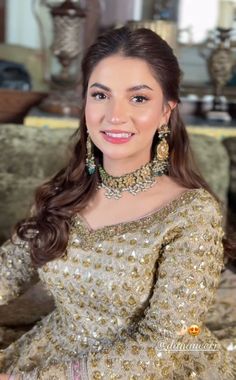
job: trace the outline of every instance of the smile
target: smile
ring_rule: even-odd
[[[133,137],[134,133],[128,132],[113,132],[103,131],[102,133],[104,137],[105,140],[111,143],[120,144],[130,141],[131,138]]]
[[[115,138],[128,138],[133,135],[131,134],[133,133],[124,133],[126,132],[122,133],[116,133],[106,132],[102,132],[104,133],[108,136]]]

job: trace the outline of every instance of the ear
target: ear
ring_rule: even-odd
[[[169,101],[165,103],[164,103],[163,107],[163,111],[161,120],[161,124],[168,124],[169,120],[172,110],[176,107],[177,103],[178,102],[173,101]]]

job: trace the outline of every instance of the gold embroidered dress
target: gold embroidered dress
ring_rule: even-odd
[[[223,234],[221,213],[217,203],[205,189],[188,190],[179,197],[162,208],[137,220],[103,227],[93,231],[78,214],[72,219],[69,243],[64,256],[48,263],[38,270],[40,278],[50,293],[54,296],[56,307],[54,311],[39,322],[29,331],[0,353],[0,372],[22,374],[22,379],[65,379],[108,380],[112,379],[131,380],[183,380],[187,379],[210,380],[236,380],[236,367],[235,358],[204,324],[207,312],[214,299],[224,265],[222,240]],[[9,242],[1,247],[0,262],[0,304],[7,303],[19,294],[22,286],[34,273],[30,263],[30,257],[25,243],[20,242],[13,244]],[[194,336],[194,328],[199,334]],[[76,364],[79,368],[76,375]]]

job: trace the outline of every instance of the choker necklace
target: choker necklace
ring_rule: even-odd
[[[98,164],[98,169],[100,176],[100,182],[97,187],[99,189],[103,188],[106,189],[105,196],[110,199],[111,198],[119,199],[122,195],[122,192],[127,191],[133,195],[136,195],[138,192],[143,191],[152,187],[156,181],[156,177],[158,177],[168,173],[168,161],[165,160],[161,161],[155,157],[154,159],[133,172],[120,176],[116,177],[108,174],[102,166]]]

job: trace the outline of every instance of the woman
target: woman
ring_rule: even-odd
[[[171,379],[232,380],[236,378],[235,362],[227,350],[204,325],[206,313],[213,300],[224,263],[222,217],[218,203],[208,186],[194,168],[187,134],[178,112],[180,70],[176,59],[167,43],[149,29],[130,30],[124,26],[100,37],[88,51],[82,63],[84,107],[78,138],[73,155],[67,167],[38,189],[32,217],[17,224],[14,242],[8,242],[2,247],[1,302],[5,303],[20,293],[22,285],[38,270],[40,278],[55,299],[56,309],[22,337],[2,352],[1,379],[31,379]]]

